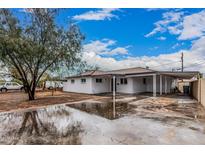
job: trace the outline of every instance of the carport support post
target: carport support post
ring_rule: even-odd
[[[115,118],[115,101],[116,91],[115,90],[116,88],[115,85],[116,87],[115,82],[116,78],[117,77],[113,76],[113,118]]]
[[[156,74],[154,74],[153,77],[153,97],[156,97]]]
[[[167,77],[165,75],[165,94],[167,94]]]
[[[114,98],[116,94],[115,89],[116,89],[115,86],[115,82],[116,78],[117,77],[113,76],[113,98]]]
[[[162,75],[160,75],[160,95],[162,95]]]

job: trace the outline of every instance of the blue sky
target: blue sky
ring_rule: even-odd
[[[104,38],[108,38],[117,41],[117,46],[126,46],[130,44],[129,53],[134,56],[141,56],[145,55],[154,56],[158,55],[162,53],[170,53],[177,50],[177,49],[184,48],[184,49],[189,48],[190,41],[183,41],[184,45],[173,49],[172,47],[179,42],[176,36],[173,36],[168,33],[160,34],[148,38],[144,37],[147,33],[149,33],[154,27],[153,23],[157,21],[161,20],[163,13],[167,12],[167,10],[147,11],[147,9],[121,9],[113,13],[117,16],[109,20],[105,20],[101,21],[97,20],[91,20],[79,21],[78,24],[84,34],[85,32],[86,39],[85,43],[91,40],[99,40]],[[85,13],[91,10],[99,10],[97,9],[73,9],[63,12],[67,12],[63,16],[63,18],[67,16],[71,19],[76,15]],[[183,11],[187,14],[191,14],[195,12],[199,12],[201,9],[184,9]],[[157,40],[161,36],[166,37],[166,41]],[[59,21],[63,20],[61,17]]]
[[[92,65],[96,65],[104,69],[113,69],[138,66],[148,66],[151,68],[171,70],[169,69],[178,69],[180,66],[180,54],[183,50],[185,54],[185,65],[187,70],[193,70],[198,69],[203,72],[205,72],[203,63],[205,56],[205,47],[201,48],[205,43],[204,39],[205,25],[205,11],[202,9],[91,9],[82,9],[65,9],[61,10],[56,20],[59,25],[65,28],[67,27],[70,21],[74,22],[78,24],[83,34],[85,34],[86,38],[84,42],[84,54],[83,58]],[[23,9],[13,9],[14,13],[22,20],[22,18],[27,12]],[[190,57],[195,58],[190,62]],[[168,64],[173,62],[173,65]],[[164,67],[157,67],[161,65]]]

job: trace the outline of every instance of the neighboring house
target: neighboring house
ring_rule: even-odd
[[[46,81],[45,84],[45,88],[49,89],[58,88],[62,88],[63,86],[63,81]]]
[[[115,91],[115,92],[133,94],[135,93],[152,92],[155,97],[157,93],[161,94],[164,93],[166,94],[171,92],[173,88],[175,88],[176,84],[175,79],[189,79],[199,74],[199,72],[175,72],[161,71],[157,71],[145,68],[137,67],[133,68],[124,69],[109,71],[100,71],[94,70],[85,72],[75,76],[71,76],[66,78],[67,82],[64,82],[63,89],[65,91],[70,92],[83,93],[92,94],[107,93]]]

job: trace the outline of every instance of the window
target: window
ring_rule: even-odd
[[[102,83],[102,79],[100,78],[96,78],[96,83]]]
[[[127,78],[124,78],[124,84],[127,84]]]
[[[121,84],[127,84],[127,78],[121,78],[120,81]]]
[[[72,78],[71,83],[74,84],[75,82],[74,78],[73,80]]]
[[[123,84],[123,78],[121,78],[120,81],[121,84]]]
[[[86,83],[86,79],[84,77],[82,80],[81,78],[81,83]]]
[[[143,83],[145,86],[146,82],[146,78],[143,78]]]
[[[18,84],[14,82],[13,83],[12,82],[13,86],[18,86]]]
[[[8,86],[11,86],[13,84],[9,82],[5,84]]]

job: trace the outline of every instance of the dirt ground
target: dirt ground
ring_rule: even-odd
[[[57,104],[69,103],[73,102],[84,101],[88,99],[98,100],[103,99],[110,98],[110,96],[99,96],[84,94],[70,93],[59,91],[54,91],[53,96],[52,95],[52,91],[37,91],[36,94],[36,100],[32,101],[28,101],[28,96],[24,92],[14,91],[9,91],[11,92],[1,93],[0,94],[0,112],[4,112],[13,111],[24,109],[33,109],[45,106]]]

